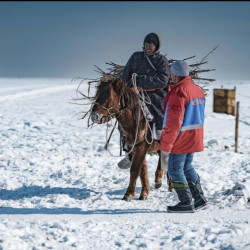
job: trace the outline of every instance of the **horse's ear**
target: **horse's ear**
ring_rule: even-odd
[[[114,80],[113,85],[115,91],[119,93],[120,91],[121,93],[121,91],[124,87],[125,86],[123,80],[120,78],[118,78]]]

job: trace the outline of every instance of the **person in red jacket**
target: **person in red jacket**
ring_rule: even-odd
[[[194,152],[198,152],[203,151],[203,131],[205,102],[206,102],[204,93],[201,88],[192,82],[191,76],[189,76],[189,65],[184,61],[175,61],[171,66],[171,77],[173,84],[169,86],[168,92],[164,100],[164,113],[163,128],[160,143],[162,163],[162,168],[168,171],[169,176],[171,180],[172,185],[176,192],[180,201],[177,205],[167,207],[168,212],[193,212],[197,209],[205,206],[207,202],[204,196],[200,183],[200,179],[192,165],[193,157]]]

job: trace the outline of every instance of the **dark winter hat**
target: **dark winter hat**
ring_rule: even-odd
[[[159,49],[160,43],[158,35],[155,33],[150,33],[147,35],[146,36],[144,40],[144,44],[147,43],[153,43],[156,47],[156,51]]]
[[[189,66],[185,61],[181,60],[179,61],[175,61],[171,66],[171,70],[172,74],[176,76],[185,77],[189,75]]]

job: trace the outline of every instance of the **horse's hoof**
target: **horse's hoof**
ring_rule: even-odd
[[[125,196],[121,199],[126,201],[129,202],[133,199],[131,197]]]
[[[144,195],[143,195],[139,197],[139,200],[147,200],[148,197]]]
[[[156,183],[155,181],[155,188],[158,189],[162,186],[162,183]]]

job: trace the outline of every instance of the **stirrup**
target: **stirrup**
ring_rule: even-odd
[[[118,167],[122,169],[129,169],[131,166],[132,162],[130,160],[128,155],[125,155],[127,156],[118,163]]]

